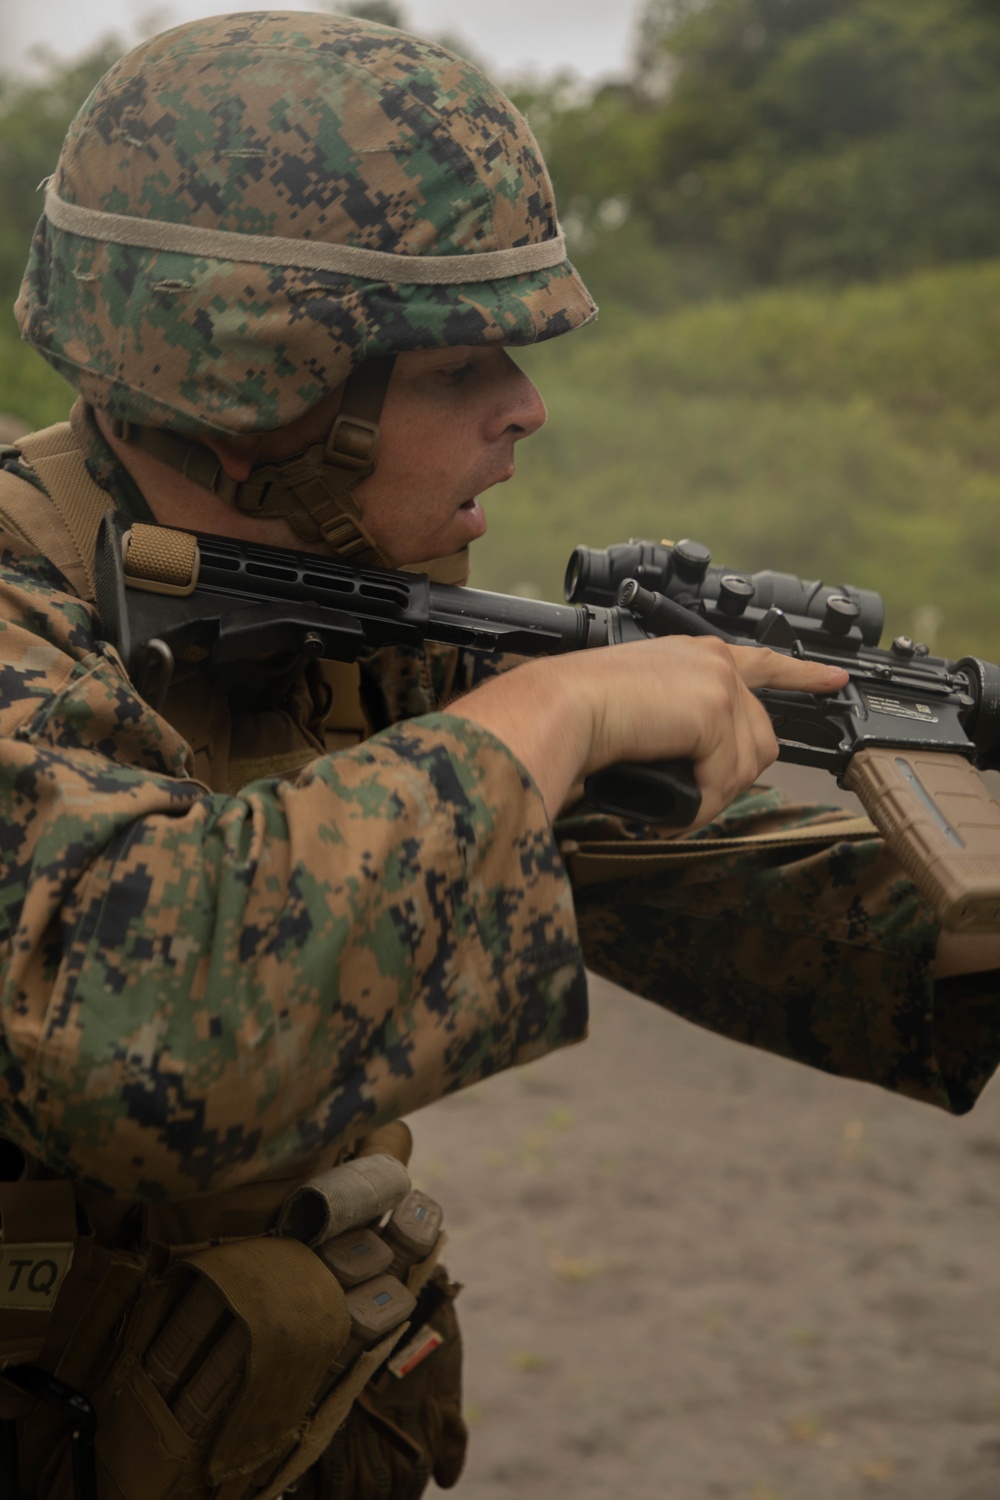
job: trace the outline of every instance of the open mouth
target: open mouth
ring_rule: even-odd
[[[469,540],[477,538],[483,535],[487,528],[486,517],[479,502],[478,496],[473,496],[460,504],[457,508],[455,514],[462,517],[463,535]]]

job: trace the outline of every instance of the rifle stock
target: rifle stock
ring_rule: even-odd
[[[97,605],[105,637],[116,647],[137,690],[157,708],[165,696],[175,659],[203,662],[226,683],[252,657],[254,681],[268,677],[260,658],[279,653],[284,669],[313,655],[349,661],[375,646],[436,641],[484,652],[538,656],[606,646],[666,633],[712,634],[847,668],[850,681],[840,693],[824,696],[764,690],[759,695],[774,723],[781,759],[826,769],[854,793],[945,927],[966,931],[995,930],[1000,920],[1000,807],[974,769],[995,765],[1000,747],[1000,668],[975,658],[949,662],[898,636],[889,651],[878,648],[883,612],[878,594],[772,572],[746,576],[710,566],[710,553],[697,543],[631,543],[601,552],[577,547],[567,571],[567,604],[561,605],[433,583],[426,576],[355,567],[344,560],[197,534],[183,534],[170,556],[186,556],[189,576],[178,585],[175,561],[166,588],[149,565],[133,573],[128,568],[129,536],[120,517],[108,511],[96,547]],[[658,762],[610,766],[587,779],[587,797],[615,815],[680,828],[695,820],[701,800],[689,762]],[[171,535],[165,528],[138,527],[144,558],[156,554]]]

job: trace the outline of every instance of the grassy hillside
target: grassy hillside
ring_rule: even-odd
[[[769,566],[878,589],[887,599],[889,629],[937,635],[938,649],[1000,657],[1000,306],[1000,261],[836,293],[779,291],[648,318],[610,308],[596,326],[520,355],[549,402],[550,424],[521,447],[518,477],[485,500],[492,533],[476,552],[475,581],[484,587],[529,590],[559,598],[565,560],[578,541],[599,547],[634,535],[700,538],[722,562],[748,569]],[[60,418],[68,404],[68,388],[22,345],[0,341],[0,406],[39,424]]]
[[[746,569],[769,566],[878,589],[886,597],[889,629],[931,634],[938,612],[937,647],[1000,657],[1000,361],[1000,263],[992,262],[834,294],[782,291],[695,307],[676,315],[646,319],[608,309],[596,327],[523,353],[522,360],[549,402],[550,425],[521,449],[518,477],[486,499],[492,534],[477,556],[475,579],[483,587],[519,587],[557,598],[566,558],[575,542],[600,546],[632,536],[694,536],[710,545],[717,560]]]
[[[34,351],[20,342],[13,318],[6,316],[0,327],[0,411],[21,417],[33,427],[41,427],[64,419],[75,393]]]

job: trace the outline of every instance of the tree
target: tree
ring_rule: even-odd
[[[843,279],[899,273],[917,266],[990,256],[1000,249],[1000,14],[976,0],[653,0],[644,17],[638,84],[659,58],[669,59],[668,98],[646,106],[646,169],[632,191],[637,210],[647,217],[656,243],[690,252],[706,249],[730,264],[734,275],[758,282],[819,277]]]
[[[0,295],[8,328],[12,325],[9,309],[15,297],[27,259],[32,232],[41,212],[40,185],[54,170],[65,133],[77,109],[106,70],[125,49],[118,43],[109,40],[75,62],[65,63],[50,58],[42,79],[25,84],[12,74],[0,75],[0,201],[4,205],[0,221]]]
[[[642,265],[643,295],[663,302],[768,283],[875,279],[921,267],[1000,254],[1000,11],[985,0],[647,0],[630,77],[581,98],[543,83],[520,97],[541,132],[577,258],[599,285],[627,264],[619,284],[635,284]],[[605,212],[611,199],[628,211]]]

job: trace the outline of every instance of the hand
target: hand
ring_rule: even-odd
[[[571,786],[593,771],[620,760],[690,759],[703,798],[697,826],[710,821],[777,757],[777,745],[769,718],[751,689],[771,687],[808,692],[833,692],[845,685],[848,673],[755,647],[730,647],[715,639],[672,636],[526,663],[481,687],[453,706],[452,711],[489,729],[516,754],[538,783],[551,817],[556,814]]]

